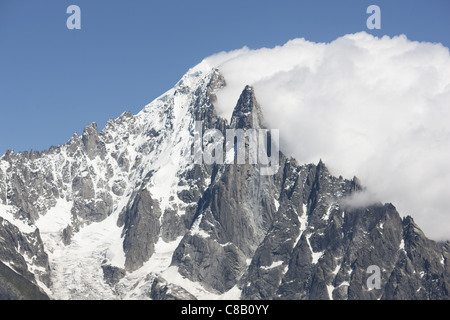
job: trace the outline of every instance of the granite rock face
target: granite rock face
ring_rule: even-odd
[[[151,293],[150,296],[152,300],[196,300],[196,298],[191,294],[183,288],[173,284],[168,283],[166,280],[158,276],[153,282],[151,289]]]
[[[0,263],[0,300],[49,300],[49,298],[39,287],[11,269],[1,262]]]
[[[114,266],[108,265],[102,265],[103,272],[104,276],[104,279],[109,285],[113,286],[115,285],[125,276],[126,272],[125,270]]]
[[[96,124],[88,125],[81,136],[75,134],[66,144],[41,152],[5,153],[0,162],[0,299],[46,298],[44,291],[53,299],[149,299],[162,300],[230,297],[249,299],[449,299],[450,243],[439,244],[428,239],[410,217],[402,217],[393,204],[373,203],[363,206],[353,203],[350,196],[366,191],[357,177],[350,179],[333,176],[321,160],[316,164],[301,164],[280,152],[276,172],[271,175],[260,174],[267,164],[253,158],[251,130],[269,132],[255,91],[251,86],[244,87],[229,122],[219,116],[214,106],[217,92],[227,85],[219,70],[200,67],[189,71],[174,88],[147,106],[137,116],[126,112],[99,132]],[[223,160],[212,163],[194,161],[194,155],[200,153],[220,159],[220,150],[224,151]],[[245,142],[225,139],[230,132],[244,134]],[[264,157],[277,152],[270,144]],[[10,280],[5,275],[14,273],[19,280]]]
[[[41,239],[39,229],[35,229],[32,233],[22,233],[17,227],[6,220],[0,217],[0,261],[8,265],[13,270],[24,278],[34,283],[38,280],[49,286],[51,285],[51,271],[47,254]],[[29,265],[32,261],[31,269]]]
[[[126,253],[126,258],[125,267],[129,270],[135,270],[142,266],[144,262],[150,258],[154,252],[154,246],[158,239],[160,231],[160,224],[159,219],[161,215],[161,211],[158,202],[153,199],[148,191],[144,190],[139,192],[135,199],[133,204],[126,214],[124,224],[124,238],[123,247]]]

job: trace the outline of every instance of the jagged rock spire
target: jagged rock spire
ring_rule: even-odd
[[[265,123],[260,106],[256,99],[255,92],[254,88],[247,85],[242,92],[235,108],[232,115],[230,127],[237,129],[257,129],[265,127]]]

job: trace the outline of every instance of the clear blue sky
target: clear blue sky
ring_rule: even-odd
[[[450,0],[417,1],[413,0],[361,0],[295,1],[229,0],[225,1],[207,0],[167,0],[163,1],[121,0],[0,0],[0,155],[10,148],[16,151],[42,150],[64,143],[76,132],[81,133],[88,123],[97,122],[101,130],[108,119],[116,118],[124,111],[139,112],[142,107],[173,86],[188,69],[213,53],[240,48],[246,45],[251,48],[270,47],[283,44],[290,39],[302,37],[317,42],[329,42],[340,36],[364,30],[377,36],[405,34],[411,40],[439,42],[450,48]],[[382,30],[368,30],[366,9],[372,3],[381,7]],[[81,8],[81,30],[67,30],[67,7],[73,3]]]

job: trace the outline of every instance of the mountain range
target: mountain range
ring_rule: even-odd
[[[110,120],[100,133],[95,123],[88,124],[81,135],[76,134],[65,144],[44,151],[21,152],[7,151],[0,160],[0,299],[128,299],[179,300],[198,299],[292,300],[303,299],[325,300],[368,299],[450,299],[450,242],[440,243],[428,239],[410,215],[403,218],[392,203],[380,203],[360,206],[350,203],[351,196],[364,191],[364,185],[355,177],[349,179],[334,176],[320,158],[313,164],[302,164],[280,152],[277,173],[263,176],[261,164],[198,164],[193,161],[196,122],[202,121],[204,131],[216,130],[224,135],[227,129],[269,129],[253,87],[243,87],[230,120],[220,117],[215,107],[216,93],[228,84],[220,70],[202,63],[187,72],[173,88],[152,102],[136,115],[126,112],[116,119]],[[373,276],[378,276],[378,286],[371,285]],[[370,272],[375,265],[380,274]]]

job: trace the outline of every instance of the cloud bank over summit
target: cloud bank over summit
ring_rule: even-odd
[[[219,68],[227,80],[227,87],[218,93],[217,109],[221,115],[229,119],[241,91],[248,84],[253,86],[269,127],[280,129],[281,150],[286,154],[294,157],[301,163],[316,163],[321,157],[334,174],[350,177],[357,175],[373,196],[384,202],[392,202],[403,215],[411,215],[423,229],[428,236],[436,240],[450,239],[450,168],[450,131],[448,125],[450,118],[450,58],[449,49],[439,44],[410,41],[404,36],[377,38],[363,32],[344,36],[330,43],[315,43],[300,39],[291,40],[283,46],[253,50],[245,47],[239,50],[219,53],[205,59],[200,65]]]

